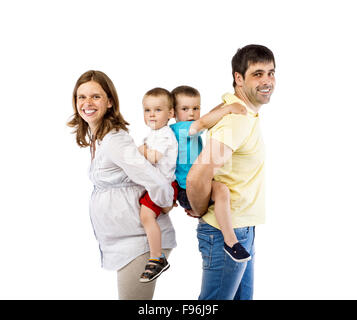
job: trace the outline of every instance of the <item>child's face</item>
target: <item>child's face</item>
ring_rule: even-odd
[[[146,96],[143,98],[143,102],[144,118],[145,124],[155,131],[167,125],[168,121],[174,116],[174,112],[173,108],[169,109],[169,102],[166,96],[156,96],[158,97],[150,96]]]
[[[185,121],[198,120],[200,117],[200,96],[192,97],[181,94],[179,94],[176,98],[175,117],[177,122],[181,121]]]

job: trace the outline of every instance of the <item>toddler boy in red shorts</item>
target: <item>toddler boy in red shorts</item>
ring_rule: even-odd
[[[162,88],[155,88],[144,94],[143,103],[144,118],[145,124],[151,129],[149,134],[144,140],[144,144],[138,148],[146,159],[152,163],[167,179],[171,183],[174,190],[173,204],[177,197],[178,189],[175,174],[177,154],[178,152],[178,144],[174,133],[168,125],[168,121],[174,117],[173,101],[171,93],[167,90]],[[157,278],[161,273],[169,268],[169,264],[165,256],[162,252],[161,243],[161,231],[159,226],[157,220],[161,212],[168,212],[169,208],[160,208],[151,200],[147,191],[140,199],[141,208],[140,213],[141,222],[146,232],[150,249],[150,258],[143,273],[140,278],[140,282],[148,282]]]

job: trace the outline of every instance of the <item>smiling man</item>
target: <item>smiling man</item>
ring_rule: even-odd
[[[232,59],[232,69],[234,94],[227,93],[222,97],[225,104],[237,102],[246,106],[248,115],[232,114],[227,115],[208,132],[207,139],[207,144],[191,168],[186,180],[187,186],[187,195],[193,209],[192,216],[201,217],[198,225],[197,234],[203,261],[203,271],[201,292],[199,299],[206,300],[210,299],[225,300],[245,300],[253,298],[254,244],[255,226],[264,223],[265,219],[264,196],[264,150],[262,138],[259,126],[259,111],[261,106],[269,102],[275,86],[275,61],[273,53],[266,47],[259,45],[249,45],[238,50]],[[229,258],[224,250],[223,237],[214,214],[214,204],[208,207],[208,203],[211,195],[211,186],[212,180],[218,181],[227,185],[230,191],[230,195],[232,222],[238,240],[250,254],[252,258],[249,262],[239,263]]]

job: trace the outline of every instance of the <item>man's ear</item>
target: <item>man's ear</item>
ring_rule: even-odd
[[[241,87],[243,84],[244,79],[243,77],[240,73],[236,72],[234,74],[235,84],[239,87]]]

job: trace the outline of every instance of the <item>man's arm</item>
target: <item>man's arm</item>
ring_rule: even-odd
[[[140,153],[151,163],[154,164],[156,163],[162,158],[163,154],[155,150],[147,148],[148,147],[144,144],[138,148]]]
[[[215,174],[232,156],[233,150],[224,144],[214,139],[209,139],[206,145],[192,166],[186,179],[186,188],[187,196],[193,210],[192,216],[199,217],[203,216],[207,211],[209,200],[211,196],[212,180]]]
[[[246,115],[247,111],[245,107],[238,103],[234,103],[227,105],[223,106],[223,103],[214,108],[208,113],[203,116],[192,124],[189,130],[189,135],[193,135],[203,130],[208,129],[214,126],[218,122],[226,115],[232,113],[238,114],[242,114]]]

